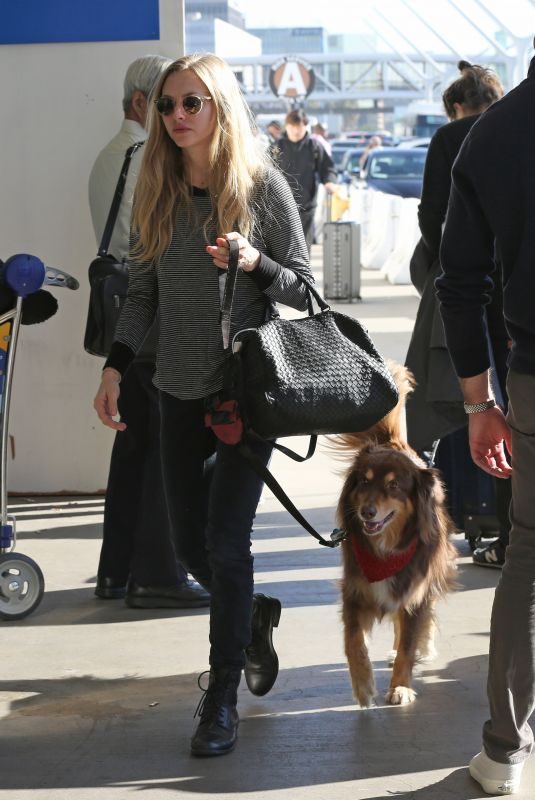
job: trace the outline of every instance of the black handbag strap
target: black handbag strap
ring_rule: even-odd
[[[239,253],[239,245],[237,241],[227,239],[229,246],[229,256],[227,276],[221,311],[221,326],[222,330],[223,346],[226,351],[230,348],[231,344],[230,337],[232,308],[233,304],[238,269]]]
[[[229,256],[227,276],[221,311],[221,321],[224,349],[227,350],[231,346],[230,338],[231,316],[238,268],[239,254],[239,246],[236,240],[227,240],[229,245]],[[307,308],[309,316],[313,316],[313,310],[312,299],[313,297],[321,311],[325,311],[331,308],[320,295],[311,281],[306,277],[299,273],[295,273],[298,279],[305,285],[307,292]]]
[[[117,184],[104,230],[98,251],[98,256],[106,256],[116,221],[124,190],[127,176],[131,160],[134,154],[145,142],[137,142],[127,149]]]
[[[275,478],[256,453],[252,450],[247,441],[243,440],[237,445],[241,454],[272,492],[277,499],[283,506],[303,528],[313,536],[321,545],[332,548],[337,547],[345,537],[345,533],[338,529],[334,529],[329,540],[322,537],[300,512],[287,495]]]
[[[280,452],[297,462],[301,463],[306,461],[314,455],[317,443],[317,435],[314,434],[309,436],[309,444],[307,454],[302,456],[288,448],[274,441],[272,446]]]

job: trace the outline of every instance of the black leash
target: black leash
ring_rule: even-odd
[[[248,433],[243,440],[237,445],[241,454],[272,492],[277,499],[283,506],[305,530],[311,534],[322,545],[332,548],[337,547],[346,536],[345,532],[335,528],[328,539],[323,538],[300,512],[290,499],[273,475],[251,448],[247,441]]]

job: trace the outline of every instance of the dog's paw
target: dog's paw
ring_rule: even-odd
[[[353,686],[353,696],[359,705],[364,708],[370,708],[374,703],[374,698],[376,693],[375,684],[372,676],[370,679]]]
[[[385,697],[386,702],[395,705],[404,705],[413,703],[415,701],[417,694],[413,689],[402,686],[395,687],[391,687],[386,694]]]

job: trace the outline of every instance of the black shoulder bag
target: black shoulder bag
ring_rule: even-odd
[[[389,370],[362,325],[355,319],[331,310],[311,283],[299,275],[308,292],[308,317],[290,320],[275,317],[257,328],[238,331],[230,342],[232,306],[238,266],[239,248],[236,242],[230,241],[229,265],[222,309],[222,330],[225,353],[225,387],[222,398],[216,398],[206,416],[206,422],[223,441],[239,446],[244,456],[287,510],[324,545],[335,546],[339,541],[323,539],[302,516],[267,469],[247,445],[255,436],[272,442],[280,437],[309,435],[311,439],[307,455],[303,457],[278,444],[273,446],[298,461],[305,461],[313,455],[318,434],[338,434],[366,430],[385,416],[398,402],[398,392]],[[313,312],[312,297],[320,308],[319,314]]]
[[[114,339],[115,328],[128,291],[128,265],[117,260],[107,252],[120,206],[132,156],[145,142],[137,142],[128,148],[114,194],[97,256],[91,263],[88,270],[90,293],[88,313],[84,338],[84,350],[93,355],[107,357]]]

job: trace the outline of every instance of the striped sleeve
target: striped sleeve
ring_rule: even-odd
[[[158,306],[158,287],[156,265],[146,262],[139,262],[130,257],[129,266],[129,281],[127,298],[123,307],[115,333],[115,340],[127,346],[136,354],[139,350],[154,321]],[[130,256],[136,243],[136,237],[131,234],[130,241]]]
[[[308,251],[297,206],[286,179],[278,170],[272,169],[268,174],[265,189],[263,217],[261,227],[265,254],[281,267],[270,286],[264,289],[264,293],[271,299],[302,311],[306,309],[306,290],[297,277],[301,274],[311,282],[314,281],[310,267]]]

